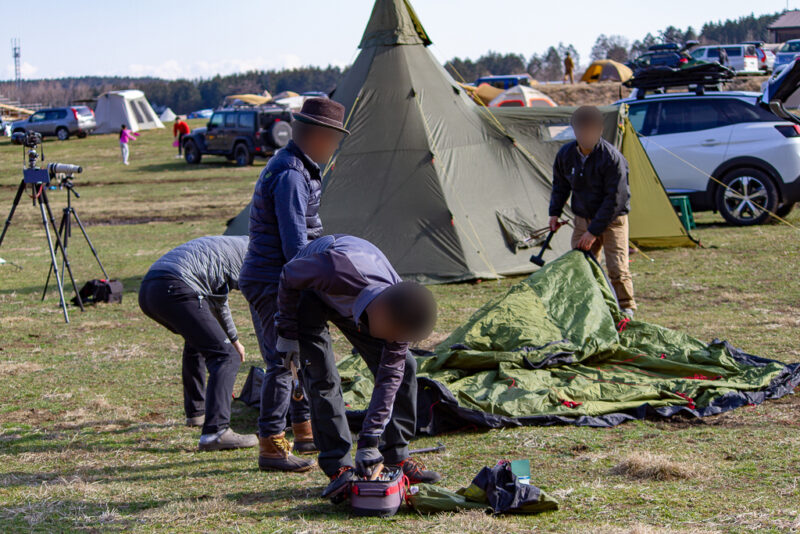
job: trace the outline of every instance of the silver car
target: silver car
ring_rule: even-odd
[[[67,140],[72,134],[82,138],[96,128],[94,112],[86,106],[71,106],[73,107],[50,108],[37,111],[27,119],[14,122],[11,126],[12,133],[32,131],[38,132],[43,136],[55,136],[60,140]]]

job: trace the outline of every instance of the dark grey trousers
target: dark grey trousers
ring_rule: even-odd
[[[184,404],[186,416],[191,417],[205,414],[205,423],[202,430],[203,434],[212,434],[229,427],[230,422],[232,394],[237,373],[241,364],[239,355],[228,339],[227,335],[205,302],[193,290],[177,277],[162,277],[143,280],[139,293],[139,304],[144,314],[185,339],[182,374],[184,390]],[[206,370],[209,375],[207,388],[205,382]]]
[[[265,437],[282,433],[286,427],[287,414],[291,415],[291,423],[301,423],[310,419],[310,408],[307,393],[300,402],[291,398],[291,372],[283,367],[282,359],[275,349],[277,338],[274,317],[277,310],[277,284],[258,283],[241,280],[239,283],[240,289],[250,305],[251,313],[262,356],[266,365],[266,371],[261,391],[260,413],[258,421],[259,435]]]
[[[377,371],[385,342],[372,336],[362,327],[361,332],[351,318],[345,318],[322,302],[314,292],[306,291],[302,296],[298,311],[300,349],[306,387],[311,401],[311,414],[315,443],[320,450],[319,465],[328,476],[334,475],[341,466],[353,466],[351,455],[351,433],[347,422],[340,381],[327,323],[331,322],[336,325],[365,361],[374,377]],[[379,448],[386,464],[396,464],[408,458],[408,443],[414,437],[416,429],[416,404],[417,396],[416,361],[409,352],[406,357],[405,371],[402,383],[396,396],[391,417],[380,440]]]

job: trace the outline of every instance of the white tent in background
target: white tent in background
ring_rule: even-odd
[[[123,124],[133,131],[165,127],[154,111],[142,91],[133,89],[128,90],[114,91],[105,93],[99,96],[95,111],[97,126],[93,133],[97,134],[118,132]]]
[[[160,114],[159,119],[163,122],[171,122],[175,121],[177,116],[171,109],[171,108],[168,107]]]
[[[505,91],[490,101],[489,106],[492,107],[556,107],[556,103],[546,95],[539,91],[530,87],[522,85],[516,85]]]

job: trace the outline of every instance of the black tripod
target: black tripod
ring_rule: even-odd
[[[72,195],[79,199],[81,197],[74,188],[71,175],[67,175],[61,179],[60,186],[66,188],[67,198],[67,205],[63,209],[62,216],[57,233],[60,238],[60,242],[57,242],[55,249],[56,253],[61,245],[65,259],[71,233],[72,227],[72,219],[74,219],[81,231],[105,278],[109,278],[95,248],[92,243],[78,215],[76,210],[71,204]],[[49,269],[46,281],[42,295],[42,300],[44,300],[49,284],[50,278],[53,273],[53,266],[51,265]],[[62,265],[61,278],[60,282],[63,287],[64,268],[66,261]]]
[[[55,221],[51,210],[47,193],[47,182],[27,182],[27,175],[20,183],[10,211],[5,223],[2,234],[0,234],[0,246],[1,246],[21,197],[27,186],[31,188],[32,205],[39,206],[42,222],[45,232],[51,260],[50,269],[55,272],[61,305],[65,322],[70,323],[64,295],[62,282],[63,276],[59,277],[56,250],[60,247],[64,265],[69,275],[81,311],[85,311],[77,288],[69,261],[67,253],[62,244],[60,236],[56,229]],[[56,244],[54,249],[49,225],[53,227]]]

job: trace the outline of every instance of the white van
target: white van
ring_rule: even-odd
[[[718,62],[719,58],[719,48],[724,48],[728,56],[728,66],[737,72],[759,73],[759,59],[754,45],[750,44],[739,44],[737,45],[713,45],[699,46],[692,49],[690,53],[694,59],[711,62]]]

